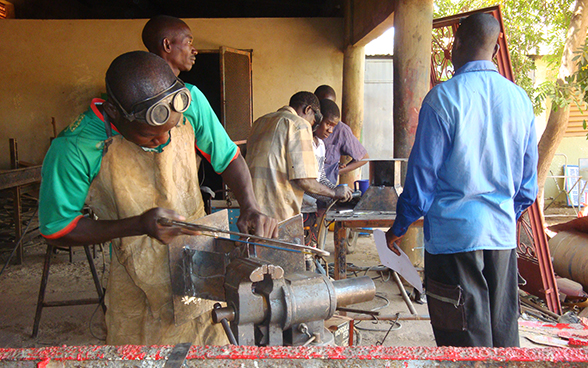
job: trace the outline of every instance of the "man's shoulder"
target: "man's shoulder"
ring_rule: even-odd
[[[200,103],[201,101],[205,101],[208,102],[207,98],[206,97],[203,93],[198,87],[194,85],[189,83],[185,83],[186,88],[190,91],[192,98],[193,102]]]
[[[325,146],[331,146],[337,144],[341,144],[341,145],[352,137],[357,139],[348,125],[341,120],[334,128],[330,136],[324,140]]]
[[[105,124],[96,114],[91,107],[88,110],[81,114],[54,139],[50,148],[53,154],[58,156],[63,155],[80,154],[84,156],[88,156],[101,155],[105,141],[108,137],[106,133]]]
[[[336,132],[337,132],[340,134],[350,135],[349,134],[353,135],[353,133],[350,127],[345,122],[341,121],[335,126],[333,134]]]
[[[298,124],[304,124],[309,125],[309,123],[304,119],[296,114],[294,110],[288,106],[285,106],[274,112],[269,113],[258,118],[255,122],[262,121],[272,121],[276,122],[283,121],[292,122]]]
[[[93,110],[90,108],[81,114],[68,126],[60,133],[56,139],[64,138],[73,139],[83,139],[101,141],[105,140],[107,137],[105,125],[104,121],[99,118]]]

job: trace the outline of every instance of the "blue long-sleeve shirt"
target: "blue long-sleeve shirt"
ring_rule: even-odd
[[[501,76],[491,61],[475,61],[464,64],[451,79],[433,88],[424,99],[419,115],[419,122],[414,145],[409,158],[405,185],[397,206],[397,216],[391,231],[397,236],[403,235],[411,223],[424,215],[424,227],[425,249],[432,254],[447,254],[485,249],[513,249],[516,245],[516,221],[522,212],[535,201],[537,194],[537,142],[532,105],[524,90]]]

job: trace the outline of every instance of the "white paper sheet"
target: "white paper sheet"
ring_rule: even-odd
[[[382,264],[395,271],[411,284],[413,286],[422,293],[423,291],[421,279],[417,271],[406,254],[399,248],[398,249],[401,254],[400,256],[396,254],[388,248],[386,240],[385,234],[382,230],[374,229],[373,233],[380,260]]]

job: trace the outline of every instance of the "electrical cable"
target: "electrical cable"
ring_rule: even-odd
[[[95,335],[92,324],[95,317],[97,313],[101,306],[104,302],[105,295],[104,280],[106,273],[106,262],[104,250],[104,243],[99,243],[100,249],[102,256],[102,260],[103,264],[102,267],[101,284],[103,291],[102,297],[100,298],[97,306],[90,317],[89,324],[89,330],[91,335],[98,340],[102,341],[106,341],[106,337],[102,338]]]
[[[103,293],[103,295],[99,300],[98,304],[92,314],[89,321],[89,330],[91,335],[98,340],[102,341],[106,341],[106,337],[100,337],[96,336],[93,330],[93,328],[92,323],[97,312],[100,308],[104,300],[105,293]]]

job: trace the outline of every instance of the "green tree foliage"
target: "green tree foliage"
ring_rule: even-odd
[[[471,11],[496,5],[501,5],[501,11],[514,74],[516,83],[526,91],[534,103],[535,112],[539,113],[544,109],[543,104],[546,97],[568,101],[570,96],[568,91],[558,90],[553,82],[543,84],[535,88],[532,78],[532,72],[535,68],[534,61],[530,56],[544,54],[548,59],[550,68],[558,70],[567,30],[569,24],[574,0],[502,0],[435,0],[435,18]],[[559,100],[555,100],[555,106]]]

